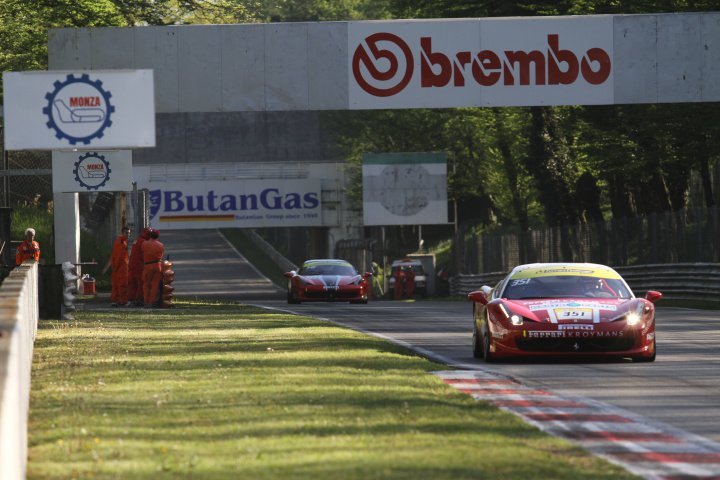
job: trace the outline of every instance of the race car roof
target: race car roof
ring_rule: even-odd
[[[532,278],[546,276],[583,276],[610,279],[620,279],[621,277],[616,271],[609,267],[604,265],[588,263],[537,263],[533,264],[521,265],[514,268],[510,275],[511,279]]]
[[[313,259],[311,260],[307,260],[303,263],[303,267],[313,265],[342,265],[353,266],[348,261],[339,259]]]
[[[406,265],[422,265],[422,262],[419,260],[406,258],[401,260],[396,260],[392,262],[391,266]]]

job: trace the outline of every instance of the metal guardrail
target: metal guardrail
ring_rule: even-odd
[[[38,289],[38,265],[34,262],[26,262],[11,271],[0,287],[0,477],[4,480],[23,480],[26,475],[28,440],[28,422],[31,370],[34,341],[36,337],[39,314]]]
[[[245,229],[243,232],[251,242],[252,242],[274,261],[283,271],[298,270],[297,266],[285,257],[253,230]]]
[[[643,296],[647,290],[656,290],[662,292],[665,299],[672,300],[709,302],[720,303],[720,263],[677,263],[675,264],[657,264],[621,267],[615,268],[625,279],[637,296]]]
[[[710,302],[720,304],[720,263],[675,263],[616,267],[615,270],[622,275],[632,289],[636,296],[643,296],[647,290],[654,290],[662,292],[665,299],[670,300]],[[464,296],[471,291],[478,290],[482,285],[495,286],[508,272],[493,272],[484,274],[472,275],[459,274],[450,278],[450,296]]]
[[[454,276],[449,279],[450,289],[450,296],[464,296],[473,291],[478,290],[485,285],[493,287],[503,278],[507,275],[508,272],[490,272],[492,273],[476,274],[459,274]]]

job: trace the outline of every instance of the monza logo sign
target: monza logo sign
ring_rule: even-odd
[[[104,131],[112,125],[111,115],[115,112],[115,108],[111,103],[112,94],[104,89],[102,80],[92,80],[88,74],[83,74],[77,77],[69,73],[63,81],[58,80],[54,82],[52,91],[46,93],[45,98],[48,102],[42,111],[47,118],[46,128],[54,130],[56,138],[67,140],[72,146],[81,143],[87,145],[94,139],[103,137]]]
[[[73,172],[75,180],[80,186],[88,190],[97,190],[105,185],[110,178],[111,170],[110,165],[105,156],[101,155],[96,152],[88,153],[79,157],[77,162],[74,163],[74,168]]]
[[[571,85],[577,82],[585,82],[591,85],[600,85],[610,77],[612,66],[611,58],[607,51],[598,47],[589,48],[580,57],[573,51],[561,48],[559,34],[552,33],[546,35],[546,44],[539,49],[527,50],[492,50],[444,52],[433,49],[433,37],[421,36],[419,44],[420,88],[452,87],[464,87],[471,81],[483,88],[496,85],[515,86]],[[397,35],[383,32],[370,35],[356,47],[352,60],[352,72],[356,82],[368,94],[378,97],[388,97],[398,94],[406,88],[414,76],[415,57],[407,43]]]

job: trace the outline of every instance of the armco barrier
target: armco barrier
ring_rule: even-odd
[[[614,269],[624,277],[636,296],[643,296],[647,290],[656,290],[662,292],[665,299],[670,300],[712,302],[720,303],[720,263],[677,263],[675,264],[660,264],[617,267]],[[455,296],[464,296],[484,285],[495,287],[497,282],[505,276],[507,272],[495,272],[486,274],[470,275],[459,274],[450,279],[450,295]]]
[[[247,238],[259,248],[267,255],[285,272],[298,269],[299,268],[280,253],[276,249],[253,230],[248,230],[243,231]]]
[[[0,287],[0,478],[4,480],[20,480],[25,478],[27,459],[27,425],[29,406],[30,384],[33,348],[39,317],[38,288],[38,265],[34,262],[26,262],[11,271]]]

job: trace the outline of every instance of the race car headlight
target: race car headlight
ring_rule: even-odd
[[[510,321],[512,325],[518,326],[523,324],[524,320],[523,317],[516,314],[512,314],[503,304],[500,304],[499,307],[506,319]]]
[[[632,313],[628,313],[625,317],[626,321],[627,324],[632,326],[636,325],[640,323],[641,317],[638,313],[634,312],[630,312]]]
[[[302,277],[298,277],[298,280],[301,285],[306,285],[304,286],[311,285],[313,284],[308,280]]]

